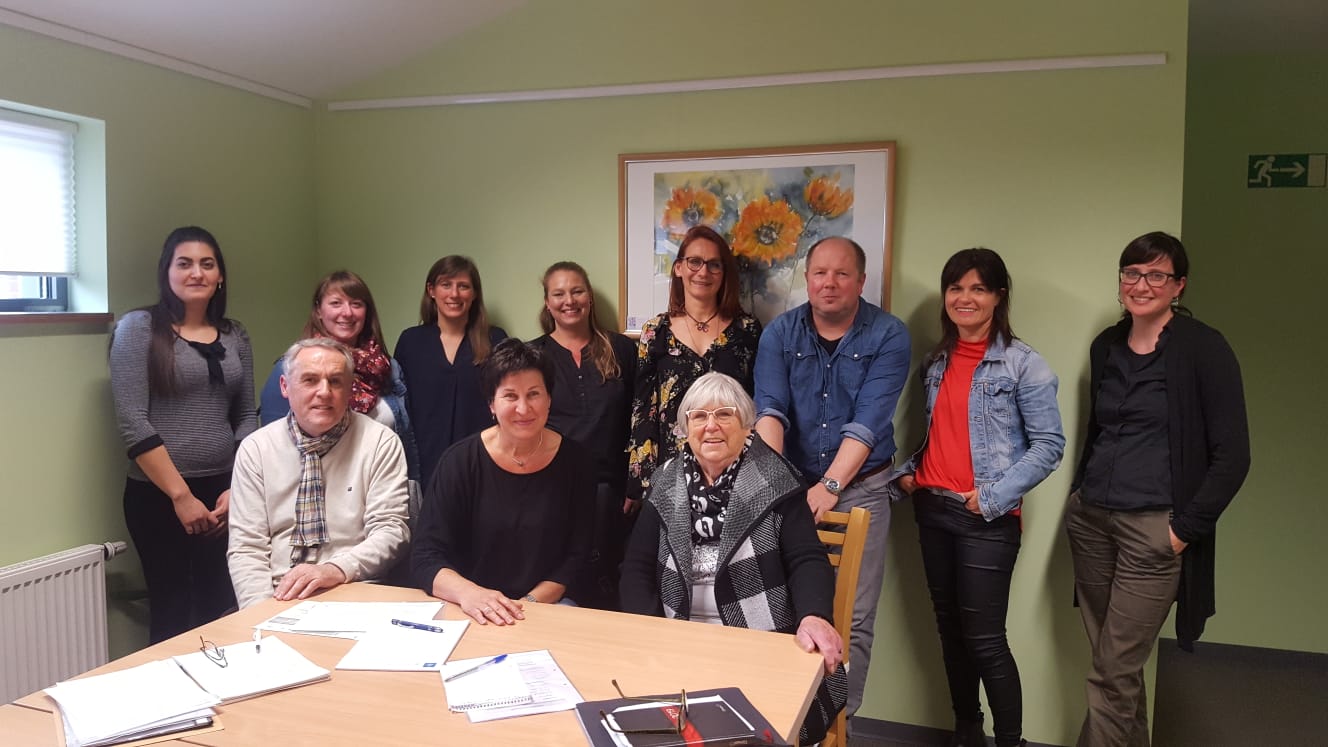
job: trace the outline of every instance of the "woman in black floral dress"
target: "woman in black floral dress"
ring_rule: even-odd
[[[627,497],[636,506],[648,489],[653,470],[676,455],[684,439],[673,432],[679,401],[694,381],[707,372],[718,371],[739,380],[750,395],[754,387],[753,368],[761,330],[760,321],[740,308],[737,263],[726,240],[710,227],[696,225],[685,234],[673,265],[668,311],[645,322],[638,345],[636,385],[632,408]]]

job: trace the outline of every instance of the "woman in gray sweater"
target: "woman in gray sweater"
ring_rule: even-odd
[[[151,605],[150,638],[153,644],[224,615],[236,605],[226,563],[229,481],[236,444],[256,428],[251,347],[242,325],[226,318],[225,265],[217,240],[203,228],[185,227],[174,230],[165,241],[157,268],[159,302],[127,313],[117,324],[111,340],[110,375],[119,428],[130,460],[124,493],[125,521],[141,560]]]

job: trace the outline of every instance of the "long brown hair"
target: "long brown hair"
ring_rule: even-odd
[[[726,319],[736,318],[742,311],[739,300],[738,264],[735,257],[727,241],[717,232],[708,226],[698,225],[688,230],[680,244],[674,263],[674,268],[687,257],[687,249],[694,241],[703,239],[709,241],[717,246],[723,268],[723,280],[716,299],[719,315]],[[685,315],[683,281],[677,274],[673,272],[671,279],[668,313],[671,317]]]
[[[205,229],[194,225],[173,229],[164,242],[157,267],[158,303],[140,309],[148,312],[150,317],[151,340],[148,353],[149,390],[158,396],[176,394],[177,386],[174,368],[175,325],[184,321],[185,305],[170,288],[169,273],[176,249],[181,244],[192,242],[203,243],[212,249],[222,281],[215,290],[206,308],[205,315],[207,322],[221,333],[231,332],[233,322],[225,317],[228,275],[221,249],[215,237]]]
[[[437,324],[438,312],[429,291],[440,280],[464,274],[469,278],[474,292],[474,298],[469,309],[466,328],[475,364],[480,365],[490,353],[490,325],[484,305],[481,279],[474,261],[467,257],[458,255],[451,255],[440,258],[432,265],[427,276],[420,309],[421,325]]]
[[[363,302],[365,309],[365,319],[363,327],[355,343],[355,348],[361,348],[371,339],[378,343],[379,347],[386,350],[374,299],[365,281],[355,273],[347,270],[340,270],[331,273],[320,280],[313,294],[311,312],[302,332],[302,338],[323,337],[331,337],[323,325],[319,314],[322,300],[330,293],[340,293],[350,300]]]
[[[604,381],[620,378],[622,372],[613,350],[609,336],[600,323],[594,301],[594,291],[584,268],[574,261],[561,261],[553,264],[545,272],[541,281],[546,301],[548,297],[548,281],[555,272],[570,272],[579,276],[591,300],[589,322],[591,332],[590,349],[590,357]],[[554,320],[545,303],[538,315],[539,324],[545,334],[550,334],[557,328]]]

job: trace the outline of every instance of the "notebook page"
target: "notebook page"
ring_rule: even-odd
[[[316,665],[280,639],[269,635],[261,640],[261,652],[252,640],[222,647],[227,661],[227,667],[220,667],[200,651],[187,655],[174,657],[174,661],[205,690],[227,702],[327,679],[331,676],[329,671]]]
[[[532,702],[532,696],[529,688],[522,677],[518,666],[510,657],[502,662],[448,682],[447,677],[466,670],[488,661],[492,656],[451,662],[439,673],[442,678],[449,711],[469,711],[475,709],[503,707]]]

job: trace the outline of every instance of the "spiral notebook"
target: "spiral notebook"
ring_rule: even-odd
[[[491,657],[449,661],[441,672],[449,711],[460,712],[516,706],[532,703],[533,696],[514,658],[510,656],[504,661],[450,681],[448,677],[488,661]]]

